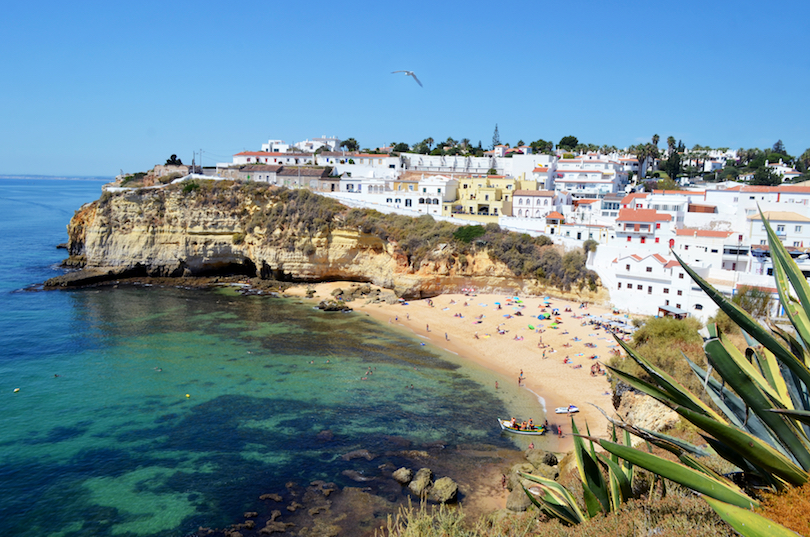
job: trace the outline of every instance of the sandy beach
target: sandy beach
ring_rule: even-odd
[[[586,324],[582,326],[584,314],[598,315],[610,313],[609,309],[557,299],[533,296],[518,297],[495,294],[444,294],[434,298],[389,304],[368,302],[363,299],[351,301],[350,305],[356,312],[365,312],[379,321],[411,332],[429,344],[448,350],[493,372],[492,390],[505,388],[495,385],[496,379],[505,377],[514,383],[537,394],[545,400],[548,421],[554,427],[536,445],[555,452],[563,452],[572,449],[570,417],[553,413],[556,407],[575,405],[581,410],[575,416],[578,427],[584,432],[586,420],[594,436],[607,437],[606,420],[592,404],[612,413],[610,386],[603,374],[591,375],[591,367],[601,361],[606,361],[616,344],[611,335]],[[314,301],[330,298],[333,288],[348,289],[352,284],[344,281],[290,288],[288,294],[304,297],[307,287],[315,289]],[[560,314],[540,321],[538,315],[558,308]],[[557,434],[556,425],[562,426],[562,438]],[[539,401],[535,419],[542,414]],[[525,420],[529,416],[515,416]],[[551,326],[556,319],[556,329]]]

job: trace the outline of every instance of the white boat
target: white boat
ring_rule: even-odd
[[[558,407],[555,409],[555,413],[558,414],[568,414],[575,413],[579,412],[579,408],[574,405],[570,405],[567,407]]]
[[[524,435],[541,435],[545,434],[546,430],[544,425],[537,426],[533,426],[531,430],[523,430],[512,427],[511,420],[504,420],[499,418],[498,421],[500,426],[502,430],[515,434]]]

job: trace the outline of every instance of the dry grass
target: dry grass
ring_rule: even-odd
[[[760,514],[796,532],[800,535],[810,535],[810,482],[801,487],[797,487],[780,494],[766,494],[763,503]]]

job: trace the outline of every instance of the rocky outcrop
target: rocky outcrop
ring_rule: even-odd
[[[463,264],[447,244],[439,245],[416,266],[411,265],[397,243],[354,229],[327,227],[323,231],[312,234],[289,228],[268,229],[251,223],[252,215],[263,214],[281,202],[265,192],[221,182],[220,186],[191,189],[178,185],[156,189],[143,189],[118,193],[106,193],[97,201],[86,205],[76,212],[68,227],[68,265],[85,267],[83,271],[47,282],[45,286],[71,286],[130,276],[201,276],[228,272],[284,281],[325,281],[342,280],[366,282],[391,289],[399,296],[407,298],[425,297],[472,285],[482,290],[515,292],[525,289],[534,282],[515,277],[505,264],[491,260],[485,252],[465,256]]]
[[[637,427],[650,430],[654,432],[663,432],[675,426],[680,419],[679,414],[647,395],[633,391],[627,391],[621,395],[621,403],[616,413],[623,417],[626,422]],[[633,436],[633,446],[644,441],[640,438]]]
[[[420,497],[425,494],[426,494],[432,483],[433,473],[429,468],[421,468],[416,473],[414,477],[408,486],[409,491],[413,494]]]
[[[456,501],[458,490],[458,486],[450,477],[443,477],[436,480],[428,492],[428,500],[438,503],[450,503]]]

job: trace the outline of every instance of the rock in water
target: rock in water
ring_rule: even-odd
[[[417,472],[413,479],[408,486],[409,491],[414,494],[421,497],[426,494],[431,484],[433,476],[433,472],[428,468],[420,468]]]
[[[457,498],[458,486],[450,477],[443,477],[437,480],[436,480],[428,495],[429,500],[439,503],[447,503],[454,502]]]
[[[404,485],[408,483],[412,480],[413,476],[413,472],[410,468],[403,467],[393,472],[392,476],[396,481]]]

